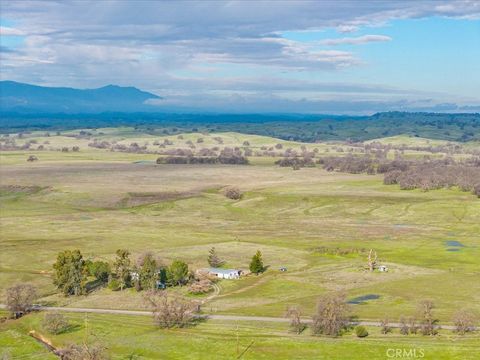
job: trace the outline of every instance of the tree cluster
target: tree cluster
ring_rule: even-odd
[[[134,286],[138,291],[154,289],[160,287],[184,285],[190,280],[191,276],[188,266],[185,262],[178,260],[173,261],[169,266],[165,266],[151,253],[145,253],[141,255],[136,263],[132,262],[129,251],[125,249],[118,249],[113,264],[103,261],[97,261],[85,260],[79,250],[60,252],[54,265],[54,283],[65,296],[86,294],[90,286],[91,287],[107,284],[111,290],[121,290]]]

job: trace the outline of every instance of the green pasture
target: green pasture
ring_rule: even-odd
[[[478,338],[475,334],[462,337],[443,331],[433,339],[419,335],[402,336],[395,329],[391,334],[381,335],[378,328],[367,328],[370,334],[367,338],[359,339],[350,331],[340,338],[318,337],[312,336],[308,328],[300,335],[291,334],[288,330],[288,325],[283,323],[248,322],[244,321],[230,322],[211,320],[190,328],[166,330],[156,328],[149,317],[68,314],[71,328],[60,335],[50,335],[44,331],[41,325],[42,314],[31,314],[17,321],[0,325],[0,343],[2,351],[11,355],[13,359],[36,359],[55,359],[44,348],[28,335],[29,330],[34,330],[49,339],[55,347],[60,348],[70,343],[101,343],[106,347],[112,359],[234,359],[243,353],[242,359],[386,359],[388,349],[416,349],[417,355],[423,352],[423,359],[466,359],[475,359],[478,348]]]
[[[5,289],[18,282],[28,282],[38,286],[43,304],[106,308],[139,309],[143,307],[141,294],[131,289],[121,292],[99,289],[86,296],[65,298],[57,293],[52,283],[52,266],[58,252],[67,249],[80,249],[86,258],[113,261],[115,250],[129,248],[134,259],[145,251],[155,252],[166,265],[175,259],[183,259],[194,270],[206,267],[208,250],[214,245],[227,267],[246,269],[253,254],[260,249],[268,269],[264,274],[219,282],[220,294],[204,305],[204,312],[265,316],[283,316],[288,305],[299,305],[306,316],[313,314],[318,296],[329,291],[345,291],[349,299],[370,294],[380,295],[378,299],[351,306],[352,314],[362,319],[379,320],[386,316],[396,322],[401,315],[414,316],[419,300],[429,299],[435,302],[435,316],[443,323],[450,323],[455,310],[466,307],[480,313],[480,200],[471,194],[454,189],[431,191],[402,191],[396,186],[385,186],[381,175],[329,173],[318,167],[295,170],[273,166],[274,158],[252,157],[248,166],[208,165],[155,165],[156,154],[132,154],[89,148],[86,140],[52,134],[47,138],[43,132],[26,135],[24,140],[50,141],[51,150],[1,152],[0,203],[0,298],[3,299]],[[255,344],[244,358],[267,359],[324,358],[383,359],[389,346],[417,346],[426,348],[425,359],[473,358],[474,339],[443,335],[434,339],[393,335],[382,336],[373,328],[373,335],[363,341],[348,335],[339,339],[315,338],[306,334],[297,336],[288,333],[283,325],[241,323],[238,330],[242,345]],[[148,319],[97,315],[91,317],[91,328],[105,338],[114,358],[126,358],[131,354],[146,358],[207,358],[215,352],[219,358],[231,359],[236,339],[236,324],[210,321],[191,329],[161,331],[154,328]],[[44,349],[26,335],[29,330],[38,328],[40,314],[36,314],[0,325],[0,348],[7,347],[21,358],[26,353],[45,354]],[[215,134],[183,134],[183,140],[171,135],[174,146],[202,137],[207,148],[214,146],[216,135],[221,136],[225,146],[240,146],[248,140],[251,147],[272,146],[281,142],[286,147],[299,147],[303,144],[259,136],[234,133]],[[130,128],[96,129],[94,138],[151,144],[162,137],[138,133]],[[367,251],[372,248],[377,251],[380,263],[390,267],[387,273],[365,273]],[[82,318],[72,315],[80,330],[54,337],[62,345],[82,334]],[[227,186],[238,186],[245,195],[240,201],[229,200],[222,193]],[[306,144],[309,149],[318,148],[320,152],[334,154],[337,144]],[[332,255],[320,249],[354,249],[350,254]],[[52,148],[80,146],[80,152],[60,152]],[[25,159],[34,152],[39,158],[39,162],[27,163]],[[287,272],[280,272],[279,267],[287,267]]]

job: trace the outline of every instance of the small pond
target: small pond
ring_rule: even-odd
[[[454,240],[449,240],[445,242],[446,244],[446,246],[457,247],[465,247],[461,242]]]
[[[356,297],[346,302],[349,304],[356,304],[354,305],[362,304],[370,300],[375,300],[380,298],[380,296],[376,294],[369,294],[357,297]]]

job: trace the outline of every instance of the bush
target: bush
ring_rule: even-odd
[[[188,290],[189,293],[197,295],[201,294],[205,294],[211,292],[213,289],[212,283],[210,280],[206,279],[202,279],[202,280],[192,282],[189,287]]]
[[[230,199],[234,200],[238,200],[241,199],[242,195],[243,195],[238,187],[229,187],[225,192],[225,196]]]
[[[478,184],[476,184],[473,189],[473,194],[477,195],[478,198],[480,198],[480,183]]]
[[[361,338],[366,337],[368,336],[368,332],[366,328],[363,326],[356,326],[355,329],[355,333],[357,337]]]
[[[113,291],[118,291],[120,289],[120,285],[119,281],[115,278],[111,277],[108,284],[108,288]]]
[[[57,335],[65,331],[70,327],[69,323],[67,319],[63,314],[57,313],[46,313],[44,317],[42,322],[42,326],[45,330],[51,334]]]
[[[104,283],[108,281],[108,278],[110,274],[110,266],[107,262],[99,261],[94,261],[96,262],[91,262],[87,263],[87,267],[89,274],[89,275],[94,277],[98,280]]]

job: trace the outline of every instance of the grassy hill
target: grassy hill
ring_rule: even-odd
[[[429,299],[435,302],[435,316],[443,323],[451,323],[453,314],[460,308],[471,308],[480,313],[477,297],[480,292],[478,277],[480,201],[472,195],[455,189],[402,191],[396,186],[384,186],[382,175],[346,174],[325,171],[318,167],[294,170],[273,165],[275,158],[252,155],[250,165],[156,165],[157,154],[127,153],[89,147],[93,139],[126,144],[137,142],[155,152],[166,139],[172,142],[161,150],[188,147],[189,140],[197,147],[245,147],[245,141],[253,150],[282,144],[284,148],[318,150],[318,154],[347,154],[351,145],[343,143],[303,143],[235,132],[160,134],[131,127],[91,129],[92,134],[80,136],[81,129],[46,135],[44,131],[13,136],[19,146],[35,139],[34,146],[45,145],[45,150],[0,151],[1,172],[0,207],[2,230],[0,260],[0,299],[7,287],[19,282],[29,282],[38,287],[41,295],[40,303],[63,306],[136,309],[143,308],[142,294],[130,289],[119,293],[103,287],[86,296],[65,298],[57,293],[52,283],[52,265],[58,252],[67,249],[80,249],[86,258],[112,261],[117,248],[129,248],[134,259],[146,251],[154,252],[167,264],[177,258],[186,261],[193,270],[207,266],[208,251],[213,245],[228,267],[247,269],[251,256],[258,250],[262,251],[268,270],[260,276],[248,276],[236,281],[220,281],[220,294],[206,303],[203,311],[223,314],[283,316],[288,305],[299,305],[307,316],[313,314],[318,296],[327,292],[344,290],[349,300],[371,294],[379,297],[351,307],[352,313],[362,319],[380,320],[386,315],[392,320],[414,315],[419,300]],[[465,338],[446,332],[433,339],[419,336],[383,335],[372,327],[369,339],[359,340],[350,333],[339,339],[315,338],[307,332],[298,336],[288,333],[286,324],[240,323],[238,333],[242,347],[255,342],[246,359],[306,358],[316,354],[331,359],[335,353],[353,359],[383,359],[387,348],[394,346],[417,346],[427,349],[427,359],[469,358],[478,348],[478,337]],[[213,350],[220,359],[233,357],[237,334],[235,324],[210,321],[193,328],[166,331],[155,329],[149,319],[94,315],[88,318],[90,331],[98,334],[115,356],[120,358],[133,354],[147,358],[162,355],[168,358],[208,358]],[[21,356],[27,348],[36,353],[43,351],[26,335],[31,328],[41,331],[41,314],[32,314],[20,320],[0,324],[0,345]],[[76,326],[71,332],[51,337],[60,346],[85,335],[84,317],[70,315]],[[380,261],[391,269],[388,273],[365,273],[366,251],[372,247],[378,252]],[[407,142],[409,146],[442,145],[441,141],[405,136],[377,140],[384,143],[401,144]],[[230,200],[222,194],[226,186],[238,186],[244,194],[241,200]],[[406,150],[406,155],[422,157],[425,151]],[[62,152],[61,148],[79,146],[79,152]],[[32,153],[40,159],[34,163],[25,161]],[[187,295],[185,288],[169,289]],[[335,254],[336,249],[344,250],[343,255]],[[280,267],[287,267],[287,272],[278,271]]]
[[[270,115],[248,114],[240,115],[218,114],[177,114],[133,113],[106,113],[94,115],[74,114],[25,115],[13,113],[3,113],[0,119],[0,131],[5,132],[30,131],[35,129],[52,130],[130,126],[134,126],[152,134],[174,135],[186,132],[238,132],[305,142],[328,141],[343,141],[347,140],[362,141],[405,134],[411,136],[442,140],[462,142],[480,140],[480,114],[455,114],[390,112],[377,114],[370,116],[356,117],[321,115],[290,115],[286,114]]]

